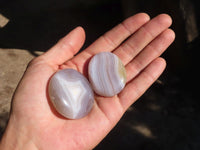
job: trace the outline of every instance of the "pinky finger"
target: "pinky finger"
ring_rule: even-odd
[[[157,79],[162,73],[164,70],[166,66],[166,62],[165,61],[163,58],[159,57],[152,61],[142,72],[128,83],[123,91],[118,95],[122,106],[124,109],[125,110],[131,105],[147,90]]]

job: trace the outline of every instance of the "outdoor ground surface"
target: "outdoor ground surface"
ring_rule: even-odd
[[[199,43],[186,48],[189,52],[186,56],[186,61],[179,63],[182,59],[178,52],[182,50],[176,46],[180,36],[178,32],[176,41],[168,50],[163,57],[167,59],[168,66],[164,73],[159,79],[136,103],[132,105],[114,129],[110,133],[94,150],[111,149],[120,150],[124,149],[147,150],[200,150],[200,102],[198,97],[199,89],[198,85],[199,77],[197,74],[199,66],[197,52],[199,48]],[[33,58],[39,55],[55,44],[57,40],[69,32],[70,30],[79,25],[85,28],[87,37],[85,47],[95,40],[99,36],[115,25],[124,18],[120,1],[98,1],[95,3],[89,0],[85,2],[80,0],[79,3],[71,2],[62,0],[58,1],[53,0],[43,1],[36,0],[26,2],[25,0],[13,1],[9,1],[3,0],[0,4],[0,13],[9,19],[8,25],[0,29],[0,136],[2,135],[9,115],[10,105],[13,93],[29,61]],[[170,56],[175,53],[175,56]]]

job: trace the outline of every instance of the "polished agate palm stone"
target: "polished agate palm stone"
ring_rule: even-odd
[[[71,119],[78,119],[83,117],[87,115],[90,111],[93,105],[94,100],[94,96],[93,91],[87,79],[81,74],[75,70],[71,69],[63,69],[65,70],[61,70],[54,74],[49,83],[48,89],[49,91],[49,96],[51,101],[58,112],[65,117]]]
[[[125,68],[121,61],[117,56],[112,53],[108,52],[102,52],[97,54],[91,59],[91,60],[89,64],[88,74],[89,76],[89,80],[93,88],[93,89],[98,95],[107,97],[111,97],[119,93],[124,88],[126,81],[126,73]]]

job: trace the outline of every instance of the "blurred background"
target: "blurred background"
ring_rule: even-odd
[[[198,56],[200,48],[200,39],[199,35],[200,25],[200,6],[198,0],[122,0],[28,0],[0,0],[0,137],[2,135],[8,119],[12,95],[29,61],[47,50],[71,30],[77,26],[82,26],[86,32],[86,42],[83,48],[86,47],[105,32],[126,18],[139,12],[146,12],[152,17],[162,13],[168,13],[173,18],[173,25],[170,27],[176,32],[176,40],[162,56],[166,59],[168,65],[164,73],[138,101],[131,106],[117,125],[99,145],[94,150],[110,149],[121,150],[121,149],[154,150],[200,150],[200,102],[198,96],[199,89],[198,85],[199,81],[198,70],[199,67]]]

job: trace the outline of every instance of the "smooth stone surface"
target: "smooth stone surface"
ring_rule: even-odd
[[[90,111],[93,105],[94,99],[94,94],[92,89],[87,79],[80,73],[75,70],[71,69],[63,69],[65,70],[61,70],[54,74],[49,83],[48,89],[49,91],[49,96],[54,106],[59,113],[65,117],[71,119],[78,119],[83,117],[87,115]]]
[[[121,61],[117,56],[112,53],[108,52],[102,52],[97,54],[90,60],[88,73],[90,82],[94,90],[98,95],[107,97],[111,97],[121,92],[121,91],[124,87],[126,83],[126,71],[124,66]]]

